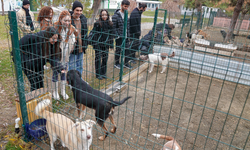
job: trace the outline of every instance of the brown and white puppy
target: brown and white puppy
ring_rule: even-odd
[[[168,56],[168,54],[166,53],[155,53],[146,55],[142,55],[141,54],[140,59],[144,60],[148,60],[150,64],[149,72],[150,74],[153,70],[154,66],[154,64],[162,64],[162,69],[161,73],[164,73],[166,69],[166,67],[171,58],[175,56],[175,52],[172,53],[172,54]]]
[[[164,145],[162,149],[163,150],[181,150],[181,147],[180,146],[173,137],[163,135],[157,134],[151,134],[158,139],[158,138],[167,140],[169,141],[165,144]]]
[[[57,139],[57,137],[60,138],[63,147],[67,147],[71,150],[75,149],[80,150],[89,150],[89,146],[91,145],[92,141],[92,126],[97,123],[93,122],[95,121],[90,120],[79,122],[74,123],[72,120],[63,115],[57,113],[53,113],[46,110],[44,109],[47,107],[52,104],[51,103],[49,99],[46,99],[38,103],[35,109],[35,114],[39,116],[44,117],[46,120],[46,129],[50,138],[51,150],[55,149],[53,144]]]
[[[198,31],[198,35],[201,35],[205,38],[203,39],[208,39],[210,36],[206,33],[200,29]]]

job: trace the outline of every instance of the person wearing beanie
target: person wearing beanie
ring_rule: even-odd
[[[78,35],[77,41],[74,48],[73,52],[70,54],[69,61],[68,70],[78,70],[82,75],[83,69],[83,56],[88,46],[88,39],[87,35],[88,31],[87,26],[87,19],[82,13],[83,9],[83,5],[78,1],[73,2],[72,11],[70,12],[71,16],[71,24],[77,29]]]
[[[29,11],[30,3],[28,0],[23,0],[23,5],[22,7],[17,13],[18,26],[23,33],[23,35],[28,35],[26,34],[34,33],[35,29],[36,26],[37,28],[37,26],[34,22],[34,16],[33,12]]]

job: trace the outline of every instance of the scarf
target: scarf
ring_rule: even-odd
[[[32,19],[29,13],[29,9],[25,9],[22,5],[23,10],[24,9],[26,13],[26,25],[29,26],[30,26],[32,32],[34,30],[34,26],[33,25]]]

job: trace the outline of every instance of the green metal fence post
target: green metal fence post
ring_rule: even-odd
[[[127,24],[128,12],[129,11],[125,10],[124,15],[124,20],[123,31],[123,35],[121,48],[122,50],[121,55],[122,53],[121,58],[121,64],[120,75],[119,80],[121,83],[123,74],[124,61],[123,61],[126,48],[127,31]]]
[[[182,37],[182,34],[185,23],[186,12],[185,11],[184,15],[182,27],[180,35],[179,39],[180,38]]]
[[[194,11],[192,13],[191,23],[189,33],[191,33],[193,21]]]
[[[16,12],[14,11],[9,11],[8,14],[8,16],[10,24],[10,32],[12,44],[12,48],[13,56],[15,62],[15,66],[16,78],[18,90],[20,105],[22,117],[23,123],[24,126],[27,123],[29,123],[27,110],[25,94],[24,89],[24,83],[22,71],[21,61],[19,44],[17,23]]]
[[[150,46],[149,50],[153,49],[151,50],[153,50],[154,42],[155,37],[154,39],[156,27],[158,12],[158,7],[156,7],[156,9],[154,19],[153,31],[152,35],[153,34],[151,38],[152,44],[150,44]]]
[[[163,28],[162,31],[161,44],[164,44],[163,40],[164,38],[164,33],[166,21],[167,14],[167,10],[163,10],[165,11],[164,16]],[[159,10],[160,10],[160,9],[159,8]]]

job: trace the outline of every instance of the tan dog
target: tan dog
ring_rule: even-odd
[[[201,35],[205,38],[203,39],[208,39],[210,37],[209,34],[208,34],[204,32],[200,29],[198,31],[198,35]]]
[[[62,145],[63,147],[67,147],[71,150],[75,149],[80,150],[89,150],[89,146],[91,145],[92,141],[92,127],[95,123],[94,121],[90,120],[79,122],[74,123],[72,120],[63,115],[57,113],[53,113],[46,110],[44,109],[47,107],[52,104],[51,103],[50,101],[51,100],[47,99],[38,103],[38,104],[35,109],[35,113],[36,115],[44,117],[46,120],[46,129],[49,135],[51,147],[51,150],[55,150],[53,143],[57,140],[57,137],[61,139]]]
[[[169,141],[165,144],[164,145],[162,149],[163,150],[181,150],[181,147],[180,146],[173,137],[161,135],[159,134],[151,134],[158,139],[158,138],[167,140]]]

